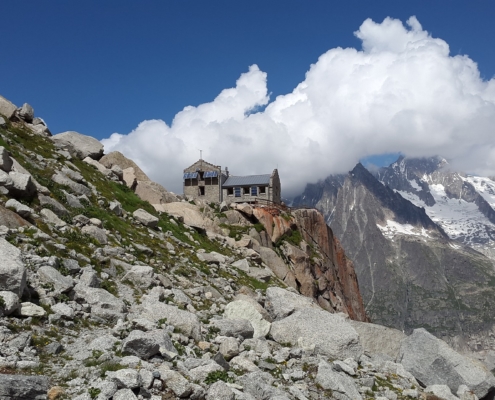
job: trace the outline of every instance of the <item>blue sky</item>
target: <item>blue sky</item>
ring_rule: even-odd
[[[0,57],[0,94],[19,105],[26,101],[33,106],[37,115],[45,119],[53,133],[74,130],[103,140],[115,132],[125,135],[134,130],[142,121],[160,119],[170,125],[175,115],[187,106],[196,106],[213,101],[223,89],[235,87],[237,79],[255,63],[266,75],[269,103],[280,95],[291,93],[322,54],[337,47],[361,49],[362,41],[353,34],[368,17],[379,24],[387,17],[396,18],[405,24],[409,17],[416,16],[425,31],[435,38],[440,38],[450,46],[450,55],[466,55],[477,64],[482,80],[487,81],[495,75],[495,48],[491,43],[495,37],[495,3],[491,1],[319,1],[156,1],[22,1],[3,0],[0,30],[3,45]],[[145,168],[154,176],[160,175],[148,164]],[[388,153],[403,150],[392,148]],[[266,102],[256,109],[266,107]],[[279,165],[283,159],[273,163]]]

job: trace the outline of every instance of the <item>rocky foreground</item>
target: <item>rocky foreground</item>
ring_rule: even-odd
[[[264,399],[312,399],[415,398],[474,399],[492,395],[495,378],[481,363],[461,355],[423,329],[417,329],[408,337],[400,331],[368,323],[352,262],[348,258],[321,215],[314,210],[288,210],[240,205],[229,209],[224,205],[187,202],[150,180],[138,166],[117,152],[105,155],[99,141],[72,131],[52,136],[42,119],[36,119],[30,106],[17,107],[0,97],[0,239],[0,399]]]

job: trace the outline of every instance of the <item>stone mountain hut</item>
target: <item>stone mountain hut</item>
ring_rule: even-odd
[[[184,195],[190,199],[203,199],[209,202],[219,203],[224,201],[228,204],[235,202],[245,202],[249,203],[260,202],[267,202],[281,203],[281,186],[277,168],[270,174],[243,176],[235,176],[229,175],[228,169],[222,170],[221,166],[217,166],[200,159],[189,167],[184,169],[183,182]]]

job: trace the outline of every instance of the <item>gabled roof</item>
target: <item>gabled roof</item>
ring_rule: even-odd
[[[210,163],[204,160],[200,159],[198,160],[188,167],[184,169],[184,171],[190,168],[194,165],[199,162],[201,162],[205,165],[207,165],[216,169],[221,169],[221,166],[218,166]]]
[[[221,187],[231,187],[246,186],[265,185],[269,185],[270,181],[271,174],[266,174],[262,175],[240,176],[229,176],[226,182]]]

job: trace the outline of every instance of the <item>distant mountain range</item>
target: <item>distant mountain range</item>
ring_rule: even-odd
[[[470,246],[492,258],[495,258],[495,183],[491,178],[469,175],[451,170],[446,160],[439,158],[408,159],[401,157],[393,164],[376,172],[377,179],[397,192],[403,197],[419,207],[423,207],[431,219],[441,226],[451,239],[456,239],[465,244]]]
[[[492,328],[495,302],[495,272],[492,261],[495,232],[495,210],[495,182],[488,178],[475,177],[449,170],[447,162],[441,158],[409,159],[401,157],[394,163],[373,173],[360,164],[347,174],[330,176],[316,184],[308,184],[302,195],[293,200],[294,206],[308,205],[320,210],[354,263],[367,312],[372,321],[408,332],[417,327],[424,327],[450,343],[473,350],[490,347],[489,333]],[[477,346],[469,341],[476,336]]]

